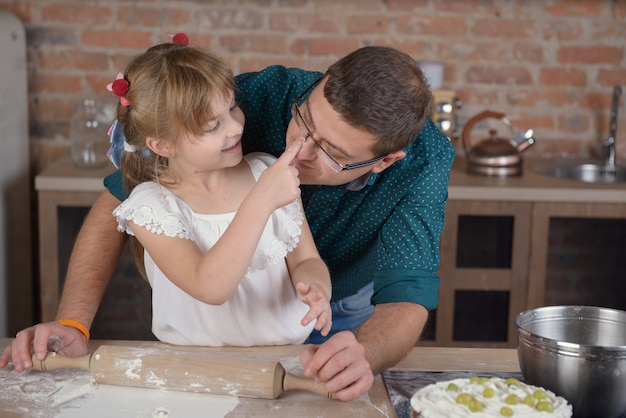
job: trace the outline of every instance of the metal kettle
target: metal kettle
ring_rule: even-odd
[[[466,124],[462,133],[462,142],[467,158],[467,173],[474,174],[496,176],[518,176],[522,174],[523,161],[520,153],[535,142],[532,128],[521,134],[514,134],[509,120],[501,113],[487,110],[471,118]],[[489,130],[489,137],[472,146],[470,135],[470,131],[477,122],[487,118],[498,118],[511,130],[513,136],[509,139],[497,137],[497,132],[494,128]]]

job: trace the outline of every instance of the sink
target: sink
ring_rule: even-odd
[[[626,183],[626,166],[606,164],[602,161],[559,160],[538,163],[531,167],[531,170],[537,173],[557,178],[572,180],[589,183],[615,184]]]
[[[531,167],[531,170],[541,174],[557,178],[571,180],[588,183],[613,184],[626,183],[626,166],[619,165],[616,161],[616,153],[615,146],[617,123],[618,104],[622,91],[621,86],[614,86],[609,124],[609,136],[603,144],[603,151],[604,159],[599,160],[565,159],[546,161],[538,163]]]

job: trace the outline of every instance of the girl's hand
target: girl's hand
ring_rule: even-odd
[[[271,210],[274,210],[292,202],[300,197],[300,183],[297,168],[291,163],[302,146],[302,142],[298,141],[290,147],[268,168],[263,172],[253,190],[259,192],[262,200],[271,205]]]
[[[329,300],[325,293],[320,289],[316,289],[317,286],[311,284],[307,284],[303,282],[298,282],[295,288],[300,300],[307,304],[310,308],[306,315],[303,318],[301,322],[304,327],[317,318],[317,320],[315,327],[316,330],[320,331],[321,335],[326,336],[330,331],[332,324],[332,313]]]

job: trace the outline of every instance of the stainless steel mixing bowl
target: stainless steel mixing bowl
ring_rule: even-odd
[[[585,306],[548,306],[521,312],[516,319],[518,357],[523,377],[527,383],[546,388],[568,400],[573,405],[574,417],[587,417],[616,418],[626,414],[626,312],[613,309]]]

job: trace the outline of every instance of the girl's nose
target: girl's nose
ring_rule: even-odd
[[[244,124],[234,118],[231,118],[230,121],[227,132],[227,134],[229,137],[241,135],[243,132]]]

